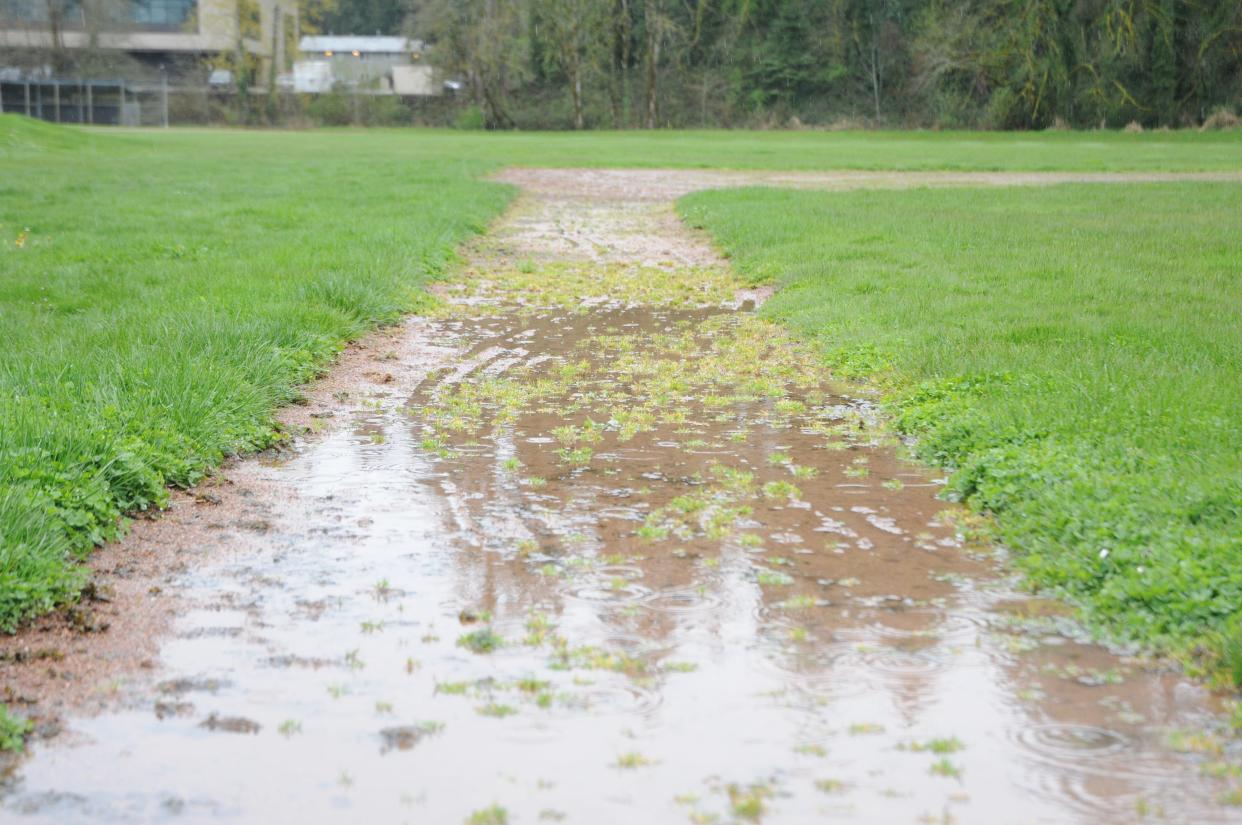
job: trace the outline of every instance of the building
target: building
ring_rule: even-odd
[[[395,36],[330,36],[303,36],[299,43],[299,58],[294,67],[293,87],[296,91],[311,93],[325,92],[340,87],[379,94],[394,94],[406,96],[434,96],[442,92],[435,70],[425,62],[424,45],[421,41]]]
[[[299,25],[296,0],[94,0],[0,0],[0,66],[17,67],[29,73],[52,75],[79,72],[82,54],[127,56],[135,66],[165,69],[185,75],[202,74],[205,79],[213,59],[243,54],[257,61],[262,78],[273,68],[285,72],[292,63]]]

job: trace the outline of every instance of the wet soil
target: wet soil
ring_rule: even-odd
[[[1059,605],[1017,594],[999,550],[968,542],[969,516],[937,497],[942,481],[904,459],[864,389],[833,384],[813,349],[750,312],[764,294],[741,291],[708,243],[677,223],[668,200],[698,172],[661,182],[648,174],[514,170],[504,175],[527,190],[505,221],[468,251],[467,264],[438,290],[444,305],[352,353],[332,382],[311,391],[294,424],[322,431],[285,452],[229,467],[219,489],[181,498],[169,519],[141,524],[127,547],[153,566],[120,581],[159,582],[152,622],[106,638],[164,638],[117,652],[113,670],[19,688],[76,711],[9,776],[0,818],[34,822],[234,821],[501,822],[540,822],[863,822],[1082,823],[1238,821],[1238,810],[1220,802],[1237,784],[1239,756],[1221,730],[1212,697],[1180,676],[1090,643]],[[131,592],[97,606],[116,621]],[[99,563],[104,574],[128,558],[114,547]],[[699,187],[734,176],[701,173]],[[84,635],[49,627],[73,645]]]

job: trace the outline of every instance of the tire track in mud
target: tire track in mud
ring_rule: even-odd
[[[763,295],[742,292],[708,242],[677,221],[670,199],[688,186],[733,185],[741,174],[511,169],[498,178],[521,184],[525,193],[495,231],[470,246],[460,273],[437,289],[443,305],[347,355],[343,371],[309,392],[298,423],[324,430],[291,450],[232,466],[218,494],[202,491],[99,558],[115,574],[137,552],[158,572],[119,579],[177,592],[175,608],[164,602],[170,635],[143,654],[151,665],[120,685],[85,672],[65,697],[92,697],[96,715],[75,714],[11,774],[2,810],[30,821],[458,821],[496,804],[515,822],[811,821],[1128,822],[1140,806],[1186,822],[1229,822],[1214,798],[1229,786],[1227,743],[1213,731],[1211,697],[1181,679],[1090,644],[1058,606],[1012,593],[1002,558],[963,539],[964,514],[937,499],[938,479],[901,459],[862,389],[833,385],[812,348],[748,312]],[[925,183],[928,176],[846,175],[844,185]],[[787,184],[789,175],[745,178]],[[1170,749],[1167,733],[1190,730]]]

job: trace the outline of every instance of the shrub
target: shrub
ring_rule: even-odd
[[[480,130],[485,128],[486,122],[485,116],[481,108],[477,106],[472,105],[464,108],[459,112],[454,121],[455,128],[465,130]]]
[[[316,96],[312,99],[307,108],[307,113],[317,125],[326,126],[343,126],[350,125],[353,121],[350,102],[347,96],[338,92],[333,92]]]

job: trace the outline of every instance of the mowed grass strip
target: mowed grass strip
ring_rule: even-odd
[[[688,221],[710,230],[744,275],[755,281],[776,280],[781,288],[763,312],[816,339],[840,377],[878,380],[886,390],[896,427],[918,437],[917,453],[935,465],[953,468],[948,489],[979,510],[995,514],[999,533],[1033,584],[1067,595],[1096,623],[1114,635],[1181,652],[1205,644],[1227,660],[1242,631],[1242,186],[1229,184],[1112,185],[826,193],[751,189],[693,194],[679,204]]]
[[[0,120],[0,405],[0,628],[11,629],[24,618],[74,596],[82,576],[73,561],[120,532],[122,515],[163,503],[167,485],[188,486],[229,454],[265,446],[277,436],[270,414],[331,359],[343,343],[415,306],[424,280],[444,267],[461,241],[502,210],[512,195],[507,187],[475,181],[484,164],[371,151],[363,143],[326,148],[309,141],[248,140],[243,133],[187,147],[74,132],[4,116]]]
[[[519,132],[487,133],[483,132],[407,131],[372,132],[374,141],[409,140],[412,134],[425,144],[444,140],[469,157],[486,158],[506,165],[557,167],[716,168],[790,170],[840,170],[1065,171],[1088,172],[1129,171],[1160,172],[1187,171],[1234,171],[1242,169],[1242,130],[1210,132],[1183,131],[1131,134],[1120,131],[1074,132],[1015,132],[847,131],[838,132],[725,130],[525,133]]]
[[[170,130],[106,130],[111,145],[122,136],[132,145],[158,152],[183,152],[191,163],[193,154],[292,152],[296,160],[310,155],[355,157],[359,154],[440,161],[449,169],[513,166],[573,168],[708,168],[785,170],[1030,171],[1101,172],[1234,172],[1242,170],[1242,130],[1201,132],[1191,130],[1126,133],[1121,131],[1065,132],[798,131],[674,130],[602,132],[492,132],[425,129],[327,129],[296,132],[211,129],[174,129]],[[84,134],[42,123],[45,132],[37,142],[79,142]],[[6,140],[0,136],[0,161],[6,156]]]

